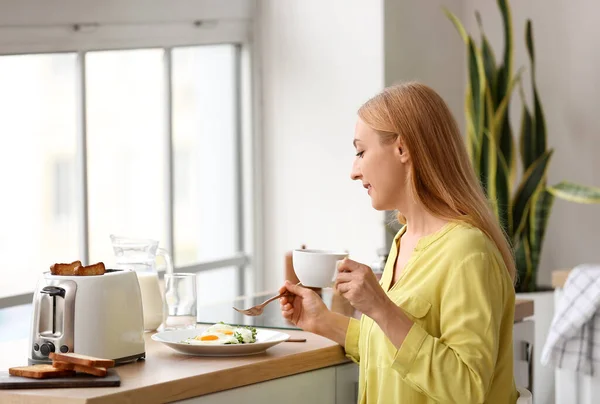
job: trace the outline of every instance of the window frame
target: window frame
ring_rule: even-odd
[[[165,106],[166,110],[165,135],[165,154],[168,173],[166,188],[168,194],[166,213],[168,236],[165,245],[174,254],[174,165],[173,158],[171,49],[178,47],[226,44],[236,45],[236,174],[238,232],[236,236],[237,254],[176,268],[179,272],[200,272],[233,266],[237,267],[238,295],[249,294],[262,288],[262,231],[259,225],[262,218],[260,153],[261,145],[258,130],[258,100],[257,47],[252,41],[252,33],[255,29],[254,15],[256,5],[254,0],[231,0],[225,4],[218,0],[179,0],[176,8],[169,0],[104,0],[100,8],[96,0],[22,0],[18,2],[0,0],[0,55],[59,53],[68,52],[77,54],[78,118],[76,164],[77,174],[75,190],[80,238],[79,251],[82,261],[87,262],[89,255],[89,227],[87,165],[86,78],[85,59],[87,53],[95,51],[161,48],[165,50]],[[29,293],[0,298],[0,309],[32,303],[33,291]]]

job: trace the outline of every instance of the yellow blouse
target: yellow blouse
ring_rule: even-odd
[[[380,282],[387,294],[414,322],[400,349],[396,348],[373,320],[363,314],[360,320],[351,319],[347,331],[345,346],[346,355],[360,365],[359,403],[379,404],[472,403],[508,404],[517,402],[518,394],[513,377],[513,330],[515,295],[513,285],[500,253],[493,242],[479,230],[464,223],[450,222],[434,234],[421,238],[396,284],[391,285],[400,239],[407,226],[396,235]]]

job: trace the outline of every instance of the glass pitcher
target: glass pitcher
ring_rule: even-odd
[[[122,237],[110,235],[114,252],[116,259],[116,269],[130,269],[135,271],[137,275],[141,293],[145,332],[156,331],[163,321],[163,300],[159,285],[158,274],[156,268],[156,260],[157,256],[162,256],[166,264],[167,273],[173,273],[173,264],[169,253],[165,250],[158,247],[159,242],[154,240]]]

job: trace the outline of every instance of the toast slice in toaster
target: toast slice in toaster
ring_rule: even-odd
[[[39,379],[50,378],[65,377],[74,376],[76,372],[74,370],[66,369],[60,369],[48,364],[42,364],[38,365],[34,365],[21,367],[15,367],[9,368],[9,374],[15,376]]]
[[[105,266],[103,262],[98,263],[87,266],[77,266],[74,270],[74,274],[78,276],[86,276],[101,275],[105,273]]]
[[[100,377],[105,377],[107,374],[107,369],[104,367],[99,367],[87,366],[71,363],[59,361],[53,361],[53,366],[58,369],[65,370],[72,370],[72,371],[84,373]]]
[[[57,263],[53,264],[50,268],[52,275],[63,275],[70,276],[75,275],[75,268],[82,265],[81,261],[77,260],[69,264],[65,263]]]
[[[108,359],[99,358],[75,353],[64,353],[52,352],[49,354],[49,358],[57,362],[63,362],[80,365],[92,367],[98,367],[108,368],[116,366],[114,360]]]

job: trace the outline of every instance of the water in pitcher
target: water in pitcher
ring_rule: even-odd
[[[160,290],[158,276],[156,269],[156,256],[163,256],[167,266],[167,272],[172,272],[172,263],[169,254],[164,250],[158,248],[158,241],[142,239],[137,239],[122,237],[111,235],[116,261],[117,269],[127,269],[134,270],[137,275],[140,288],[142,301],[144,322],[144,328],[147,332],[156,330],[161,324],[163,320],[163,298]]]

